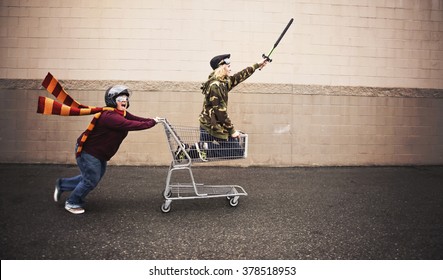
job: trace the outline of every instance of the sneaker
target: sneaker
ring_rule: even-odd
[[[198,142],[194,144],[197,150],[199,156],[202,161],[208,161],[207,157],[207,153],[208,145],[206,142]]]
[[[185,152],[184,152],[182,147],[178,146],[175,153],[174,154],[175,160],[180,163],[181,162],[187,158]],[[186,149],[188,149],[188,145],[186,143],[184,147]]]
[[[65,209],[69,212],[73,214],[83,214],[85,211],[82,207],[74,206],[70,204],[66,203],[65,205]]]
[[[54,201],[56,202],[60,201],[60,199],[62,192],[60,189],[60,183],[61,179],[57,179],[56,181],[54,193],[53,198],[54,196]]]

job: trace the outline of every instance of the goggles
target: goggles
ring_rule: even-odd
[[[121,95],[116,98],[116,102],[121,102],[126,101],[126,102],[128,101],[128,97],[125,95]]]
[[[219,62],[219,65],[230,64],[230,59],[228,58],[226,58],[222,60]]]

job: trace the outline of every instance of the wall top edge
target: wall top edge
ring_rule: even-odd
[[[421,88],[368,87],[358,86],[340,86],[318,85],[282,84],[248,83],[247,81],[234,88],[235,91],[243,93],[266,94],[272,93],[279,94],[312,95],[345,96],[387,97],[435,98],[443,98],[443,89]],[[104,91],[110,86],[116,84],[125,84],[134,91],[161,92],[200,92],[201,82],[154,81],[135,81],[113,80],[59,80],[66,90],[87,91]],[[0,89],[17,90],[44,90],[41,84],[42,80],[30,79],[0,79]]]

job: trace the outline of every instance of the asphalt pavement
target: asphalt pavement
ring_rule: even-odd
[[[109,166],[106,175],[97,188],[87,197],[86,212],[81,215],[74,215],[64,210],[63,203],[55,203],[52,198],[56,178],[77,175],[77,167],[69,165],[21,164],[1,164],[0,169],[1,182],[0,187],[1,259],[37,260],[72,259],[93,260],[151,260],[174,259],[199,260],[228,259],[283,260],[418,260],[443,259],[443,166],[393,167],[324,167],[306,168],[224,167],[196,166],[192,168],[197,182],[208,184],[235,184],[243,187],[249,195],[240,198],[238,206],[232,208],[225,198],[173,201],[170,213],[162,213],[160,207],[164,200],[162,194],[165,183],[168,167],[126,166]],[[176,179],[187,183],[190,179],[183,172]]]

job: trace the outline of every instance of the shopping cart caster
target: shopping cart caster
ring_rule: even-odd
[[[166,194],[164,190],[164,192],[162,192],[163,197],[166,199],[170,198],[172,195],[172,190],[169,190]]]
[[[235,197],[231,197],[227,198],[229,199],[229,202],[230,206],[235,207],[238,205],[239,201],[239,196],[233,196]]]
[[[164,213],[166,213],[170,212],[171,208],[171,201],[166,200],[162,205],[161,207],[161,211]]]

